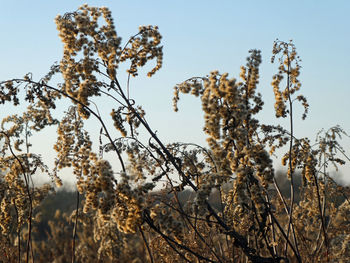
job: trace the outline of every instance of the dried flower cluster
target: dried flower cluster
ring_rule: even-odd
[[[260,123],[257,116],[263,107],[262,96],[258,92],[259,74],[262,57],[259,50],[250,50],[246,65],[242,66],[239,80],[213,70],[208,76],[191,78],[175,86],[173,104],[176,112],[181,94],[190,94],[200,98],[204,117],[204,130],[208,147],[187,143],[164,144],[145,119],[145,112],[129,96],[129,83],[124,88],[119,81],[118,68],[120,63],[130,61],[128,76],[137,76],[140,68],[155,58],[157,65],[146,74],[152,77],[162,66],[161,36],[156,26],[141,26],[138,32],[123,45],[116,31],[111,13],[107,7],[96,8],[84,5],[75,12],[56,17],[57,28],[64,46],[63,57],[59,64],[53,65],[48,74],[36,82],[30,73],[19,79],[0,81],[0,103],[17,105],[25,103],[27,108],[23,115],[12,115],[2,119],[0,136],[0,261],[8,262],[37,260],[45,262],[190,262],[345,262],[349,257],[350,232],[348,227],[350,211],[347,188],[336,184],[329,173],[328,166],[332,163],[336,168],[349,159],[338,141],[346,134],[339,126],[320,132],[315,145],[307,138],[296,138],[293,129],[293,114],[294,100],[303,103],[305,120],[308,109],[307,99],[302,95],[294,96],[302,88],[299,79],[301,67],[294,43],[278,41],[274,42],[272,62],[278,57],[278,73],[273,76],[272,86],[275,97],[276,117],[290,118],[290,128]],[[58,187],[62,185],[60,174],[64,171],[70,171],[76,179],[77,199],[76,210],[69,216],[58,211],[50,222],[46,241],[39,238],[36,233],[40,221],[42,200],[53,191],[53,185],[34,186],[32,176],[48,175]],[[56,154],[53,169],[44,164],[40,155],[32,152],[30,137],[52,125],[57,126],[57,140],[53,147]],[[291,189],[287,193],[278,182],[272,159],[277,149],[287,150],[281,157],[282,165],[288,167],[282,178]],[[101,114],[94,100],[102,96],[111,105],[110,114]],[[99,137],[85,125],[87,119],[100,128]],[[51,84],[55,74],[62,76],[63,82],[56,85]],[[141,128],[150,136],[144,142],[138,134]],[[69,101],[69,108],[63,109],[60,101]]]
[[[290,39],[289,43],[277,40],[274,43],[272,52],[273,54],[271,61],[273,64],[276,57],[281,54],[281,57],[279,57],[279,62],[278,73],[274,75],[272,83],[273,89],[275,96],[275,103],[276,117],[286,117],[288,112],[286,102],[291,100],[291,96],[295,93],[300,90],[301,84],[298,78],[300,74],[300,59],[297,54],[295,46]],[[300,95],[295,98],[299,101],[301,101],[305,111],[302,117],[305,120],[308,110],[308,106],[309,106],[305,97]],[[286,84],[286,88],[283,90],[281,90],[280,86],[285,74],[287,77]]]

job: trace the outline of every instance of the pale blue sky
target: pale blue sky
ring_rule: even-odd
[[[277,38],[285,41],[293,39],[302,60],[301,80],[303,85],[301,91],[309,100],[310,113],[306,121],[296,118],[296,136],[314,136],[317,130],[339,124],[350,134],[349,100],[350,96],[350,85],[347,79],[350,75],[349,63],[350,59],[350,1],[310,1],[229,1],[185,0],[171,1],[76,1],[18,0],[10,1],[0,0],[1,7],[0,26],[1,43],[0,56],[0,79],[19,77],[30,71],[38,78],[45,74],[52,63],[60,59],[62,46],[58,37],[54,20],[57,14],[76,10],[78,6],[84,3],[97,6],[106,6],[111,9],[118,33],[125,41],[136,32],[139,25],[158,25],[163,36],[164,54],[163,68],[151,79],[143,77],[131,80],[131,94],[146,110],[148,121],[165,141],[193,141],[203,143],[205,137],[201,131],[202,123],[202,115],[198,101],[194,99],[182,97],[179,105],[180,113],[172,113],[172,94],[174,85],[192,76],[203,76],[216,69],[222,72],[229,72],[231,76],[238,77],[240,65],[244,64],[249,49],[256,48],[262,50],[263,62],[261,69],[260,91],[266,104],[261,119],[266,123],[279,123],[274,119],[273,106],[273,94],[270,82],[277,65],[271,65],[270,60],[273,41]],[[350,143],[348,139],[345,144],[348,151]]]

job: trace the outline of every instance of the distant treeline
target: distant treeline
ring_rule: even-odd
[[[64,188],[54,193],[49,195],[37,209],[36,213],[40,213],[41,220],[36,225],[37,228],[36,235],[39,240],[46,239],[48,234],[51,232],[48,224],[49,221],[55,222],[55,215],[57,211],[70,215],[77,207],[77,192],[66,188]],[[290,183],[286,175],[281,171],[276,172],[276,181],[281,191],[282,195],[286,198],[290,198]],[[195,196],[194,192],[192,190],[188,189],[178,193],[178,198],[181,203],[184,204],[192,201]],[[294,175],[295,197],[296,202],[299,202],[300,198],[300,193],[302,185],[301,173],[297,173]],[[209,198],[209,201],[216,210],[218,211],[222,210],[219,191],[213,191]],[[339,205],[343,203],[346,197],[338,197],[335,203]],[[79,195],[80,208],[81,206],[81,202],[84,202],[84,196]],[[169,192],[168,196],[170,201],[173,194]],[[230,187],[228,184],[224,190],[228,190]],[[156,195],[157,191],[152,193]]]

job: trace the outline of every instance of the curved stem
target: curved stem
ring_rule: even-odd
[[[289,168],[291,184],[291,195],[290,206],[288,214],[289,216],[289,220],[287,232],[287,238],[289,238],[289,233],[291,228],[292,229],[292,233],[295,245],[295,247],[298,253],[298,254],[300,258],[300,254],[298,248],[297,240],[295,235],[294,226],[292,218],[295,199],[294,195],[295,195],[294,179],[293,172],[294,174],[294,169],[292,165],[292,156],[294,132],[293,127],[293,103],[291,99],[290,92],[290,66],[291,62],[289,56],[287,55],[288,62],[287,77],[287,85],[286,89],[288,90],[289,112],[290,120],[290,136],[289,157]],[[285,248],[285,257],[287,253],[288,243],[286,243]]]
[[[33,209],[32,198],[29,187],[28,176],[22,162],[15,153],[14,153],[10,143],[10,138],[5,132],[1,131],[0,132],[0,133],[5,135],[8,141],[8,143],[9,149],[13,157],[16,159],[20,166],[22,171],[25,182],[26,189],[29,201],[29,205],[28,226],[28,235],[26,251],[26,263],[30,262],[29,261],[29,255],[31,243],[32,220],[32,211]]]
[[[119,160],[122,167],[123,172],[127,172],[125,167],[124,162],[119,151],[113,143],[113,141],[109,133],[105,124],[100,116],[89,107],[70,95],[63,91],[53,87],[44,83],[38,83],[30,80],[20,79],[14,79],[11,81],[15,81],[24,82],[36,85],[41,87],[45,87],[51,90],[53,90],[57,92],[70,99],[77,104],[81,105],[83,107],[89,112],[96,117],[101,124],[112,146],[117,154]]]

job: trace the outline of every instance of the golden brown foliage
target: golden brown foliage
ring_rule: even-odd
[[[116,31],[110,11],[105,7],[97,8],[84,5],[75,12],[56,17],[57,28],[64,47],[62,60],[43,78],[35,82],[29,73],[24,78],[0,81],[0,103],[17,105],[27,103],[28,109],[21,115],[10,115],[2,121],[0,133],[1,148],[0,157],[0,198],[1,202],[0,219],[1,229],[0,260],[11,262],[36,260],[42,262],[308,262],[344,262],[349,256],[350,233],[349,228],[350,205],[345,193],[347,189],[336,184],[329,175],[328,164],[341,165],[345,163],[341,158],[349,160],[338,141],[345,132],[337,126],[320,133],[316,144],[312,145],[308,138],[295,138],[293,127],[293,109],[295,100],[301,102],[305,111],[301,118],[305,119],[309,106],[305,97],[297,94],[301,88],[299,77],[301,67],[294,43],[277,40],[274,44],[272,62],[278,57],[278,72],[273,77],[272,85],[275,98],[276,117],[289,118],[290,128],[261,124],[256,115],[263,109],[262,96],[258,93],[259,69],[262,60],[260,50],[250,50],[246,65],[241,67],[240,79],[230,78],[228,73],[211,72],[209,76],[189,79],[175,86],[174,101],[175,112],[181,94],[190,93],[201,100],[204,117],[204,131],[207,138],[208,148],[192,144],[176,143],[165,145],[147,123],[144,110],[129,98],[129,83],[124,88],[118,81],[120,63],[129,62],[128,76],[138,76],[138,69],[155,58],[156,66],[146,75],[153,76],[162,66],[161,36],[156,26],[141,26],[138,33],[129,39],[124,46]],[[72,215],[56,214],[46,240],[32,238],[33,224],[40,219],[35,212],[40,203],[52,190],[52,186],[35,187],[31,178],[41,173],[48,175],[59,187],[62,183],[58,173],[68,167],[76,178],[76,189],[84,199]],[[57,141],[54,146],[57,154],[54,167],[50,170],[42,161],[39,155],[31,153],[30,135],[50,125],[57,125]],[[278,147],[287,151],[280,160],[287,168],[286,177],[290,186],[290,198],[281,192],[275,177],[272,155]],[[111,101],[110,116],[102,116],[91,105],[98,96]],[[94,138],[84,125],[92,117],[100,128],[100,138]],[[149,138],[143,142],[137,135],[140,126],[148,132]],[[303,185],[296,190],[295,178],[297,170],[301,172]],[[114,166],[103,158],[105,151],[115,155]],[[55,108],[62,99],[71,102],[69,109]],[[51,78],[57,74],[63,78],[63,83],[53,86]],[[109,123],[120,133],[121,137],[113,138]],[[52,117],[56,111],[65,114],[58,120]],[[186,200],[182,196],[190,189],[191,194]],[[99,152],[93,151],[93,144],[99,145]],[[209,201],[216,194],[216,203]],[[295,196],[299,191],[298,202]]]

